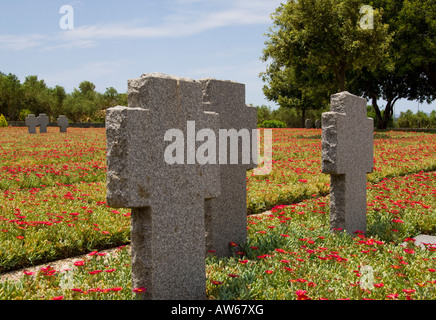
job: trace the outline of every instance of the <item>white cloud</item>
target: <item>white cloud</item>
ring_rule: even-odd
[[[41,46],[48,38],[47,36],[39,34],[18,35],[4,35],[0,34],[0,47],[4,49],[17,50],[24,50]]]
[[[270,15],[281,2],[277,0],[223,0],[219,1],[213,0],[170,0],[170,13],[163,17],[161,24],[144,26],[134,22],[100,24],[77,26],[72,30],[63,30],[53,35],[46,35],[34,34],[17,36],[11,35],[0,35],[0,46],[7,49],[22,50],[39,47],[43,50],[48,50],[70,48],[86,48],[98,45],[100,41],[109,40],[159,38],[172,38],[187,37],[217,28],[234,26],[266,24],[270,22]]]

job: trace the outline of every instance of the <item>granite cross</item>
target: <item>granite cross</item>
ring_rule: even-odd
[[[132,276],[133,287],[146,287],[143,299],[163,300],[198,300],[206,298],[205,241],[205,201],[219,195],[220,190],[219,165],[205,164],[170,164],[165,160],[168,132],[176,132],[175,138],[189,137],[193,133],[188,130],[187,123],[194,121],[197,129],[205,128],[218,132],[218,114],[203,111],[203,96],[201,83],[191,79],[159,74],[144,74],[141,78],[128,80],[128,107],[115,107],[107,110],[106,119],[107,147],[107,201],[109,206],[119,208],[131,208]],[[192,157],[195,146],[182,145],[187,158]]]
[[[373,168],[373,118],[367,118],[367,103],[365,99],[353,95],[347,92],[342,92],[331,96],[331,112],[322,113],[322,173],[331,174],[330,195],[330,229],[345,231],[351,235],[358,230],[366,233],[367,224],[366,219],[367,210],[366,195],[366,174],[372,172]]]
[[[67,118],[63,115],[60,115],[57,120],[57,124],[60,128],[60,132],[67,132],[68,123],[69,123]]]
[[[206,249],[214,251],[216,255],[222,257],[232,255],[231,244],[241,244],[245,242],[247,237],[247,199],[246,180],[247,170],[256,168],[257,147],[252,143],[257,141],[257,110],[245,104],[245,85],[240,83],[213,79],[202,79],[203,89],[204,110],[219,113],[219,129],[235,130],[238,134],[242,143],[238,142],[232,146],[238,146],[238,152],[233,153],[239,157],[232,160],[230,153],[232,145],[229,146],[228,141],[223,141],[220,134],[220,142],[226,142],[219,147],[221,152],[223,147],[227,152],[223,152],[220,161],[220,172],[221,194],[216,198],[206,201]],[[250,161],[244,160],[243,155],[251,154],[243,149],[251,149],[252,156]],[[251,136],[252,140],[246,136]]]
[[[308,129],[312,129],[313,127],[313,123],[311,119],[306,119],[305,124],[305,128]]]
[[[26,117],[25,122],[25,123],[28,128],[28,133],[32,134],[36,134],[36,128],[38,125],[38,120],[34,114],[30,114]]]
[[[42,113],[44,114],[40,114],[37,118],[38,120],[38,124],[40,128],[40,133],[47,133],[47,126],[49,123],[49,119],[46,114]]]

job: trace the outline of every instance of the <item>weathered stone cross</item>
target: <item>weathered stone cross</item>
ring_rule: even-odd
[[[47,133],[47,126],[49,123],[49,119],[45,113],[41,114],[37,117],[39,126],[40,128],[40,133]]]
[[[247,201],[246,178],[247,170],[256,168],[255,159],[247,161],[243,156],[249,154],[243,150],[252,147],[252,151],[257,149],[249,144],[257,141],[257,136],[252,136],[253,129],[257,134],[257,112],[255,108],[247,106],[245,102],[245,85],[240,83],[210,79],[199,80],[203,86],[204,110],[219,113],[219,129],[237,130],[242,141],[235,144],[225,142],[228,151],[221,153],[228,159],[220,159],[220,174],[221,194],[216,198],[206,201],[206,246],[208,250],[214,250],[216,255],[222,257],[231,255],[230,242],[241,244],[245,242],[247,237]],[[229,159],[230,149],[239,144],[238,152],[233,152],[239,159]],[[224,147],[220,143],[220,148]]]
[[[25,123],[28,128],[28,133],[31,134],[36,134],[36,128],[38,125],[38,120],[34,114],[30,114],[26,117],[25,122]]]
[[[366,197],[366,174],[372,172],[373,168],[373,118],[367,118],[367,104],[365,99],[353,95],[347,92],[342,92],[331,96],[331,112],[322,113],[322,173],[331,174],[330,209],[330,229],[345,231],[351,235],[358,230],[366,233],[367,224],[366,219],[367,208]]]
[[[107,110],[106,118],[108,177],[107,201],[111,207],[132,208],[131,238],[132,244],[132,279],[134,287],[144,287],[148,290],[143,295],[144,299],[162,300],[191,299],[200,300],[206,298],[205,243],[205,200],[218,196],[220,191],[219,169],[218,165],[201,164],[168,164],[165,160],[165,151],[168,144],[164,139],[168,130],[180,129],[180,134],[189,139],[188,121],[194,121],[197,129],[208,129],[218,133],[218,114],[203,111],[203,96],[201,84],[193,80],[160,74],[145,74],[141,78],[128,81],[128,107],[119,106]],[[195,156],[195,141],[193,146],[183,145],[187,157]]]
[[[60,128],[60,132],[67,132],[68,123],[69,123],[67,118],[63,115],[60,115],[57,120],[57,124]]]

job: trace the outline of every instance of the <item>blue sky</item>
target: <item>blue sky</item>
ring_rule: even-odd
[[[99,92],[103,92],[109,87],[114,87],[119,92],[127,92],[127,79],[140,77],[142,73],[159,72],[196,79],[209,77],[240,82],[246,84],[246,102],[256,105],[266,104],[274,109],[278,106],[265,99],[262,90],[263,83],[258,74],[266,69],[266,65],[260,59],[266,38],[264,34],[272,24],[270,16],[282,1],[278,0],[129,0],[122,1],[82,0],[71,1],[60,0],[15,0],[0,3],[0,72],[16,74],[22,82],[29,75],[36,75],[50,86],[60,85],[70,92],[85,80],[93,82]],[[63,5],[70,5],[74,11],[74,30],[63,30],[59,23],[66,13],[59,13]],[[396,115],[408,109],[417,111],[418,105],[417,101],[398,101],[395,108]],[[436,109],[436,102],[431,105],[421,104],[418,108],[426,112]]]

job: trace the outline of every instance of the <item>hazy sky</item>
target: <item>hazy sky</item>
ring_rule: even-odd
[[[275,104],[265,99],[262,90],[263,83],[259,77],[260,72],[265,71],[266,65],[260,59],[266,38],[264,34],[272,24],[270,16],[282,1],[276,0],[129,0],[122,1],[82,0],[68,2],[64,0],[18,0],[0,2],[0,72],[16,74],[22,82],[29,75],[36,75],[50,86],[60,85],[70,92],[85,80],[93,82],[99,92],[103,92],[109,87],[114,87],[120,92],[127,92],[127,79],[140,77],[142,73],[159,72],[196,79],[209,77],[240,82],[246,84],[246,102],[256,105],[266,105],[277,108]],[[396,103],[395,114],[410,109],[416,113],[418,102],[400,101]],[[420,105],[420,110],[428,112],[436,108],[436,103]],[[65,4],[73,9],[74,19],[66,20],[72,11],[60,11]]]

